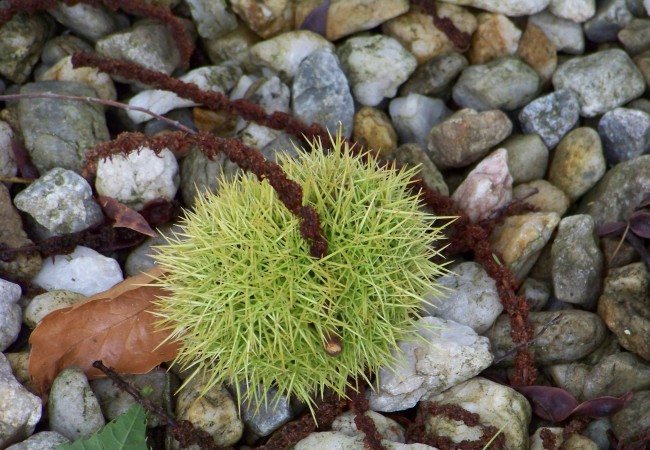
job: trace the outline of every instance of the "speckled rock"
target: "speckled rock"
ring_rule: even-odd
[[[524,396],[507,386],[480,377],[476,377],[455,386],[441,394],[429,397],[428,400],[444,405],[457,405],[478,415],[480,424],[492,426],[503,430],[508,448],[524,449],[528,448],[528,428],[532,415],[531,406]],[[475,440],[481,437],[481,432],[477,427],[457,426],[458,422],[443,415],[430,416],[429,414],[425,423],[426,431],[436,435],[442,434],[448,436],[455,442],[463,440]]]
[[[60,3],[49,9],[48,13],[64,26],[71,29],[76,34],[91,41],[95,41],[116,30],[118,25],[115,13],[111,13],[104,5],[91,5],[81,3],[71,6]]]
[[[452,97],[459,106],[466,108],[473,108],[480,111],[496,109],[512,110],[522,106],[531,101],[538,92],[540,81],[539,77],[533,69],[517,57],[502,57],[485,64],[469,66],[462,73],[452,90]]]
[[[363,105],[370,106],[375,106],[385,98],[392,98],[396,93],[399,86],[408,79],[418,65],[414,56],[403,47],[398,41],[393,38],[382,35],[352,37],[347,40],[336,50],[344,72],[348,78],[354,99]]]
[[[52,30],[52,22],[41,15],[14,14],[12,18],[0,27],[0,75],[16,83],[24,83],[29,77],[33,67],[37,62],[43,47]]]
[[[617,34],[619,40],[623,45],[626,51],[632,56],[650,49],[650,19],[644,19],[634,18],[622,29]]]
[[[55,168],[42,175],[14,198],[14,203],[18,209],[28,214],[40,225],[55,235],[59,235],[78,232],[88,228],[93,225],[103,222],[104,218],[101,208],[94,200],[91,187],[85,179],[73,171],[59,168]]]
[[[436,283],[451,290],[441,290],[438,300],[425,296],[430,303],[425,303],[424,308],[430,315],[453,321],[471,327],[477,334],[483,334],[503,311],[503,307],[500,301],[495,282],[478,263],[470,261],[453,266],[451,273],[438,278]]]
[[[449,51],[439,55],[420,65],[407,81],[400,89],[400,95],[407,95],[412,93],[431,96],[446,100],[451,96],[451,87],[452,83],[468,64],[467,60],[462,54],[453,51]]]
[[[585,378],[583,392],[583,398],[588,399],[603,396],[621,396],[628,392],[636,392],[650,389],[650,362],[642,359],[632,353],[626,352],[623,352],[612,355],[606,356],[593,367]]]
[[[508,217],[492,231],[490,242],[493,249],[501,253],[503,257],[502,263],[509,267],[518,281],[523,280],[537,260],[543,248],[549,240],[553,231],[559,222],[560,218],[555,212],[545,213],[539,212],[512,216]]]
[[[34,434],[27,439],[17,444],[7,447],[6,450],[45,450],[56,449],[61,444],[67,444],[71,441],[55,431],[44,431]]]
[[[512,124],[504,112],[497,110],[478,112],[472,109],[463,109],[455,113],[430,129],[427,150],[432,160],[440,169],[464,167],[478,160],[486,154],[490,148],[496,145],[510,135],[512,128]]]
[[[599,135],[593,128],[581,127],[570,132],[561,140],[554,153],[548,172],[548,181],[563,190],[573,202],[579,198],[596,184],[604,176],[606,169],[606,164]]]
[[[421,146],[414,143],[401,145],[393,151],[384,156],[388,160],[396,160],[399,164],[409,166],[420,166],[418,174],[431,189],[444,195],[449,195],[449,190],[442,175]]]
[[[115,156],[109,160],[101,160],[98,164],[95,186],[99,194],[111,197],[136,210],[141,209],[147,201],[159,198],[170,200],[174,198],[179,185],[178,164],[172,152],[166,148],[158,155],[152,150],[147,147],[143,147],[136,151],[132,151],[127,157],[121,156]]]
[[[523,132],[539,135],[549,149],[553,149],[568,132],[578,123],[580,107],[578,96],[573,91],[566,89],[560,89],[549,94],[538,98],[526,105],[521,111],[518,116]]]
[[[294,415],[291,406],[290,399],[285,395],[279,394],[276,388],[269,389],[262,396],[262,401],[258,403],[246,395],[252,395],[249,388],[243,383],[240,386],[240,392],[243,398],[250,398],[250,402],[245,400],[240,402],[240,407],[239,416],[244,423],[248,432],[252,432],[257,436],[267,436],[287,422],[293,419]],[[232,388],[229,391],[236,397],[236,389]]]
[[[42,403],[39,397],[31,393],[17,381],[12,373],[12,369],[5,356],[0,353],[0,397],[2,400],[2,408],[0,408],[0,447],[5,448],[12,444],[19,442],[27,438],[34,432],[35,428],[41,417],[41,413]]]
[[[556,89],[571,89],[578,95],[581,107],[581,116],[592,117],[606,112],[640,96],[645,91],[646,85],[643,76],[626,53],[619,49],[611,49],[599,51],[584,57],[573,58],[560,65],[553,76],[553,84]]]
[[[517,293],[517,294],[525,297],[531,311],[540,311],[546,306],[551,294],[551,284],[531,277],[527,277],[521,285]]]
[[[530,446],[529,450],[544,450],[549,444],[544,444],[545,440],[540,435],[543,430],[552,434],[555,440],[554,445],[557,448],[561,448],[565,450],[599,450],[600,447],[593,441],[587,437],[576,433],[570,433],[567,439],[564,438],[564,428],[556,427],[539,427],[530,438]]]
[[[320,50],[327,49],[334,51],[334,46],[318,34],[305,30],[299,30],[284,33],[274,38],[257,43],[250,48],[250,53],[252,62],[258,65],[270,68],[279,74],[280,78],[284,81],[288,81],[295,75],[301,62],[308,56]]]
[[[388,115],[381,110],[372,107],[364,106],[357,111],[354,116],[354,132],[352,137],[353,141],[366,148],[374,150],[383,158],[384,155],[394,150],[397,146],[397,134]]]
[[[152,70],[169,74],[179,67],[181,62],[179,51],[171,34],[165,24],[151,20],[142,20],[133,24],[133,26],[108,35],[96,41],[95,49],[99,54],[105,57],[124,60],[138,64]]]
[[[379,411],[399,411],[415,406],[419,399],[434,395],[476,375],[491,364],[493,358],[488,350],[489,344],[487,339],[476,334],[471,328],[453,321],[430,317],[424,317],[417,322],[417,332],[426,339],[403,341],[398,344],[401,352],[397,363],[392,368],[381,367],[377,376],[377,384],[369,396],[369,403],[372,410]]]
[[[476,31],[472,36],[472,43],[468,53],[468,58],[471,64],[484,64],[498,57],[513,55],[517,50],[522,33],[507,17],[501,14],[481,13],[477,17],[477,27]]]
[[[217,193],[222,180],[232,179],[240,170],[236,163],[231,162],[224,153],[220,153],[212,160],[206,157],[198,147],[193,147],[188,154],[181,162],[180,171],[180,187],[182,198],[186,205],[193,206],[197,196],[206,191]]]
[[[597,228],[605,223],[625,219],[650,192],[650,155],[643,155],[619,164],[609,170],[605,175],[582,200],[578,211],[593,216]]]
[[[215,39],[220,37],[237,28],[237,17],[230,11],[226,2],[222,0],[217,1],[211,0],[185,0],[188,5],[199,35],[205,39]]]
[[[292,84],[292,108],[294,116],[307,124],[318,123],[334,136],[341,125],[343,136],[350,137],[353,127],[354,101],[347,81],[336,55],[328,49],[323,49],[314,52],[303,60],[297,70]]]
[[[413,8],[410,11],[385,23],[382,27],[382,31],[387,35],[395,38],[416,57],[418,64],[425,62],[447,51],[453,50],[463,52],[466,48],[460,48],[445,34],[444,30],[439,29],[435,24],[432,16]],[[440,2],[436,11],[439,17],[449,20],[456,28],[470,36],[476,31],[477,21],[473,14],[463,7]]]
[[[11,141],[15,136],[13,131],[9,124],[3,121],[0,121],[0,177],[12,177],[16,175],[18,168],[11,147]]]
[[[508,170],[507,159],[507,151],[501,148],[486,157],[470,172],[451,197],[453,203],[467,214],[471,222],[476,223],[489,218],[492,214],[508,204],[512,197],[512,178]]]
[[[633,442],[638,436],[641,431],[650,427],[650,410],[647,406],[650,402],[650,390],[646,390],[635,393],[630,402],[621,410],[611,416],[612,432],[619,441],[629,442]]]
[[[123,280],[121,269],[116,260],[106,257],[87,247],[77,246],[73,252],[67,255],[58,255],[44,260],[40,272],[31,280],[35,285],[48,290],[56,290],[61,289],[68,290],[89,296],[106,290]]]
[[[97,399],[94,394],[83,371],[76,367],[69,367],[60,372],[54,380],[52,386],[47,404],[50,430],[57,432],[73,441],[82,437],[86,437],[103,428],[106,422]]]
[[[225,388],[215,388],[206,392],[204,396],[200,396],[205,386],[197,380],[186,386],[178,393],[176,407],[177,420],[189,420],[194,426],[207,432],[212,436],[216,445],[226,447],[234,444],[241,438],[244,428],[244,423],[238,418],[237,407],[229,393]]]
[[[549,4],[549,0],[447,0],[448,3],[456,4],[474,7],[496,13],[500,13],[510,16],[514,16],[531,15],[544,9]]]
[[[517,184],[539,179],[543,178],[548,167],[549,151],[541,139],[537,134],[520,134],[511,136],[498,145],[506,149],[508,154],[508,168],[513,180],[513,184]]]
[[[56,310],[72,306],[80,302],[87,297],[82,294],[65,290],[52,290],[34,297],[25,308],[23,316],[23,321],[28,327],[32,329],[48,314]]]
[[[401,143],[408,143],[415,142],[425,149],[428,142],[428,135],[431,127],[439,123],[450,115],[451,112],[442,100],[418,94],[410,94],[405,97],[398,97],[393,99],[389,105],[389,113],[398,136]]]
[[[598,124],[598,131],[603,143],[605,159],[609,165],[614,165],[624,161],[632,159],[643,154],[650,152],[650,114],[636,109],[624,108],[617,108],[604,114]]]
[[[587,355],[599,347],[604,340],[607,333],[605,325],[601,319],[594,313],[578,310],[530,312],[528,317],[535,328],[536,339],[529,348],[533,352],[537,364],[544,365],[558,364],[575,361]],[[513,349],[514,345],[510,336],[511,326],[507,315],[501,315],[486,335],[490,340],[495,358],[500,358]],[[546,325],[559,315],[559,317],[554,324],[548,326],[544,332],[537,336]],[[501,364],[512,362],[512,354],[503,360]]]
[[[0,351],[7,349],[18,337],[20,330],[22,311],[18,303],[21,296],[21,289],[19,285],[0,278]]]
[[[2,183],[0,183],[0,225],[0,244],[6,245],[9,248],[16,248],[28,245],[34,245],[23,229],[22,220],[19,213],[15,208],[12,203],[8,188]],[[36,253],[28,254],[22,253],[10,261],[0,261],[0,276],[7,277],[13,279],[29,279],[35,276],[39,271],[41,267],[41,255]]]
[[[557,52],[555,46],[541,29],[532,23],[528,23],[517,48],[516,55],[532,68],[539,76],[542,83],[544,84],[549,81],[557,67]]]
[[[326,40],[335,41],[343,37],[365,30],[371,29],[395,17],[404,15],[409,9],[409,0],[332,0],[329,4],[326,20],[325,33]],[[302,24],[307,15],[316,7],[321,4],[321,0],[304,0],[295,3],[295,21],[297,25]]]
[[[566,390],[573,395],[576,399],[583,400],[582,394],[584,387],[585,379],[589,373],[591,366],[587,364],[579,362],[568,362],[570,363],[556,364],[547,366],[546,369],[555,386],[559,387]]]
[[[616,335],[621,346],[650,362],[650,310],[647,306],[647,301],[650,290],[649,286],[650,278],[643,263],[634,263],[623,267],[611,269],[605,279],[603,292],[598,302],[598,314],[603,320],[611,331]]]
[[[206,53],[210,61],[214,64],[219,64],[227,61],[231,61],[237,64],[247,72],[253,72],[256,66],[251,61],[250,48],[261,40],[257,35],[241,22],[239,22],[236,29],[216,39],[203,39],[203,45]]]
[[[65,101],[52,99],[19,100],[17,113],[25,145],[35,166],[43,173],[58,166],[80,173],[85,156],[86,150],[110,138],[102,105],[88,102]],[[20,90],[21,95],[36,92],[53,92],[58,94],[97,97],[96,91],[88,84],[65,81],[42,81],[23,85]],[[67,117],[65,121],[58,120],[61,117]]]
[[[585,47],[585,37],[581,25],[571,20],[561,18],[547,11],[543,11],[528,18],[528,23],[539,27],[545,35],[553,44],[558,52],[573,54],[580,54],[584,53]]]
[[[563,191],[547,181],[542,179],[538,179],[527,183],[521,183],[513,188],[513,199],[525,199],[526,202],[541,212],[556,212],[561,218],[569,207],[571,202],[567,195]],[[534,189],[538,192],[533,193]]]
[[[600,250],[593,219],[587,214],[565,217],[559,222],[557,234],[553,242],[551,251],[553,262],[552,270],[554,293],[557,299],[568,303],[580,305],[586,309],[592,310],[600,293],[601,279],[604,261]]]
[[[288,0],[230,0],[230,7],[248,27],[260,36],[266,39],[284,32],[289,31],[292,27],[294,18],[292,1]]]

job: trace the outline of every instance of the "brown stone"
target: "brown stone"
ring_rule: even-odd
[[[473,35],[471,46],[468,53],[468,58],[471,64],[483,64],[490,61],[494,58],[513,55],[517,49],[518,43],[522,33],[506,16],[500,14],[484,13],[478,14],[478,23],[476,31]]]
[[[294,20],[293,9],[293,5],[291,0],[231,0],[231,6],[233,10],[251,29],[261,37],[266,39],[292,29]]]
[[[557,66],[557,54],[555,46],[546,36],[540,28],[529,22],[519,42],[519,46],[516,53],[520,58],[535,70],[543,82],[547,82],[553,74]]]
[[[375,108],[366,106],[360,109],[354,116],[354,125],[353,140],[364,147],[374,150],[381,156],[383,156],[397,147],[397,136],[389,118],[384,112]]]

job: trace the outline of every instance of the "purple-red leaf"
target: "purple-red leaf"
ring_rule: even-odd
[[[575,414],[597,418],[608,417],[623,408],[632,397],[632,393],[629,392],[620,397],[602,396],[579,403],[572,394],[561,388],[549,386],[511,386],[516,390],[528,398],[531,403],[533,408],[533,412],[543,419],[551,421],[555,423],[560,422]]]
[[[329,10],[331,0],[325,0],[310,12],[305,18],[299,28],[301,29],[308,30],[321,35],[322,36],[326,36],[327,22],[327,17]]]
[[[637,207],[636,209],[639,209],[650,206],[650,195],[643,199]]]
[[[614,222],[609,222],[602,225],[598,228],[598,235],[602,237],[619,235],[624,232],[624,231],[627,226],[627,222],[623,221],[618,221]]]
[[[650,238],[650,211],[644,210],[637,210],[630,215],[629,219],[629,223],[631,231],[638,236],[642,238],[646,239]]]

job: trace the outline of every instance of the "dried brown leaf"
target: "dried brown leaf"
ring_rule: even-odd
[[[120,373],[138,374],[147,372],[163,362],[173,359],[179,350],[176,342],[163,342],[168,335],[167,331],[159,331],[153,326],[158,318],[151,313],[155,308],[153,302],[159,295],[165,295],[166,291],[148,284],[153,281],[149,275],[157,277],[163,272],[157,266],[147,273],[128,278],[107,291],[95,295],[72,307],[54,311],[43,319],[30,336],[31,351],[29,361],[29,370],[35,389],[42,394],[47,392],[57,374],[65,368],[72,366],[80,367],[92,379],[104,376],[99,370],[92,367],[94,360],[100,360]]]
[[[142,215],[111,197],[98,195],[98,201],[107,217],[114,221],[113,227],[121,227],[128,228],[151,237],[155,237],[157,234],[149,225],[146,220]]]

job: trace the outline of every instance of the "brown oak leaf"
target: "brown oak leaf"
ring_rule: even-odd
[[[114,221],[113,227],[121,227],[128,228],[148,236],[154,237],[157,236],[156,232],[150,227],[146,220],[142,215],[111,197],[100,195],[97,196],[98,201],[107,217]]]
[[[172,341],[164,342],[170,332],[157,330],[154,325],[159,319],[151,312],[155,310],[154,300],[159,296],[168,294],[163,289],[149,285],[153,280],[150,276],[159,277],[163,271],[155,265],[149,272],[128,278],[107,291],[97,294],[74,306],[52,312],[43,319],[30,336],[31,351],[29,361],[29,371],[35,390],[45,396],[57,374],[65,368],[72,366],[80,367],[90,379],[104,376],[99,370],[92,367],[94,360],[100,360],[120,373],[137,374],[146,373],[163,362],[172,360],[178,352],[179,344]]]

